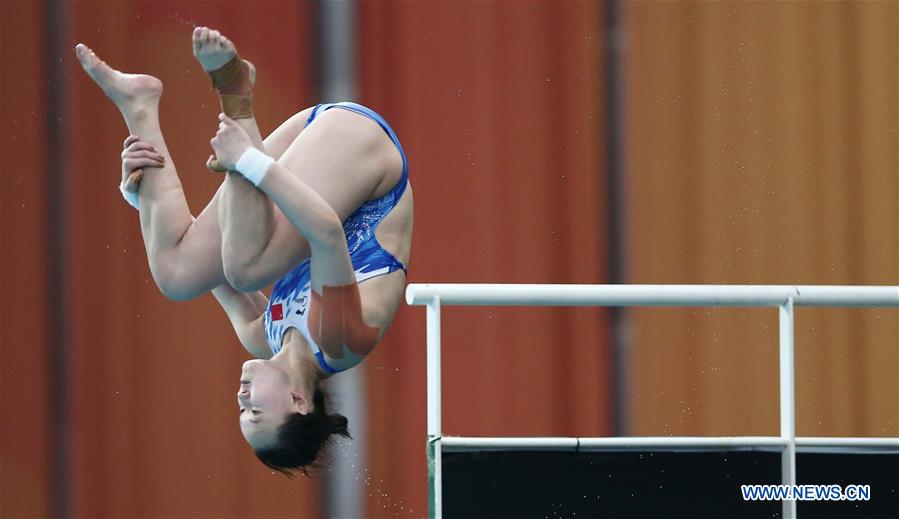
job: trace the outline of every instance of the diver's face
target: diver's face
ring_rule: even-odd
[[[240,413],[239,420],[241,430],[246,440],[257,450],[275,442],[278,427],[283,423],[286,416],[299,410],[296,403],[296,397],[292,394],[287,373],[262,360],[244,362],[237,399]]]

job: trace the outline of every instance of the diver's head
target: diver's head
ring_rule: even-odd
[[[237,397],[239,408],[239,421],[241,430],[246,440],[255,448],[262,448],[275,442],[277,430],[287,416],[297,413],[306,416],[312,409],[312,395],[304,394],[302,385],[293,384],[289,373],[274,363],[263,360],[252,360],[244,363]]]
[[[349,438],[346,418],[338,414],[328,414],[325,409],[325,397],[316,380],[292,379],[289,373],[274,363],[262,360],[253,360],[244,364],[238,396],[240,412],[240,428],[246,440],[253,448],[257,456],[264,464],[289,476],[295,472],[307,473],[307,467],[316,467],[315,460],[331,436],[335,434]]]

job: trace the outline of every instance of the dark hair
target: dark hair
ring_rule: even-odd
[[[265,465],[290,477],[298,473],[310,476],[308,468],[322,468],[315,461],[319,454],[328,443],[332,435],[336,434],[351,439],[347,426],[348,422],[347,418],[339,414],[328,414],[325,409],[325,394],[317,387],[313,396],[313,410],[305,415],[298,413],[291,414],[278,429],[275,445],[261,449],[256,449],[255,454]]]

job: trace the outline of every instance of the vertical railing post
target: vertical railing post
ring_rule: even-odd
[[[440,327],[440,296],[436,296],[427,304],[426,315],[427,366],[427,429],[428,441],[427,445],[428,473],[429,482],[428,495],[429,517],[437,519],[442,518],[442,463],[441,440],[442,435],[441,416],[441,362]]]
[[[794,372],[794,306],[792,296],[787,302],[779,307],[780,408],[780,437],[786,444],[782,454],[782,485],[796,485],[796,456]],[[787,519],[796,519],[796,500],[783,500],[782,505],[782,518]]]

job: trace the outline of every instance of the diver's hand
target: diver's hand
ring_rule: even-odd
[[[160,168],[165,165],[165,159],[153,146],[148,143],[141,141],[139,137],[131,134],[124,142],[124,149],[121,154],[122,162],[122,183],[123,187],[126,191],[136,193],[142,176],[144,168],[155,167]]]
[[[215,157],[218,161],[219,165],[229,171],[234,171],[237,162],[245,151],[253,146],[249,135],[233,120],[224,114],[219,114],[219,128],[215,136],[210,142],[215,153]]]

